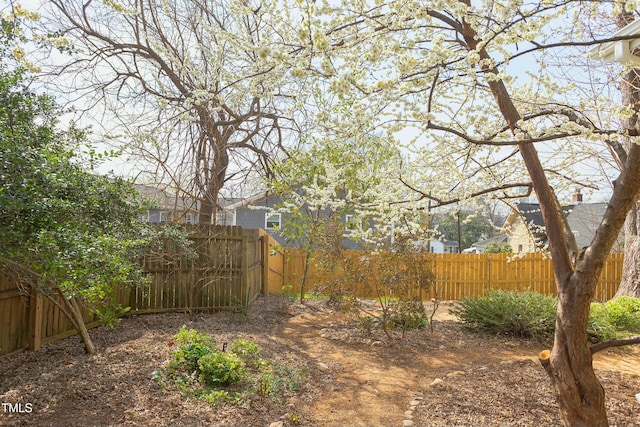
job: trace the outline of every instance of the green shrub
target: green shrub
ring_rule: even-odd
[[[195,344],[190,344],[174,352],[174,358],[170,363],[169,367],[172,372],[180,372],[189,374],[193,373],[200,374],[199,366],[199,362],[201,358],[214,352],[210,347],[199,343],[193,343]]]
[[[231,352],[236,355],[245,362],[246,366],[257,367],[260,365],[260,361],[259,356],[260,352],[260,348],[255,342],[244,339],[240,339],[233,342],[231,348]]]
[[[619,331],[640,332],[640,298],[635,298],[627,296],[623,296],[613,300],[607,301],[605,304],[605,309],[610,321]]]
[[[306,378],[306,371],[278,365],[274,366],[271,361],[260,357],[261,348],[252,340],[240,339],[233,342],[229,352],[215,351],[213,338],[205,334],[183,326],[174,338],[174,342],[178,347],[168,365],[165,376],[159,371],[153,373],[152,378],[163,389],[165,380],[170,380],[183,396],[199,398],[213,405],[242,401],[256,396],[262,399],[268,398],[282,402],[289,393],[299,391]]]
[[[598,303],[592,303],[590,307],[590,314],[587,329],[590,342],[599,342],[615,338],[617,333],[616,328],[610,321],[604,304]]]
[[[504,334],[541,339],[551,338],[554,332],[557,301],[555,297],[547,296],[528,291],[524,292],[502,291],[489,291],[485,297],[463,297],[451,312],[459,317],[460,321],[470,328],[494,334]],[[603,304],[599,303],[591,303],[590,314],[587,328],[590,341],[597,342],[613,339],[632,333],[640,333],[640,299],[629,297],[621,297]]]
[[[215,349],[215,343],[214,339],[210,336],[202,332],[198,331],[194,329],[187,329],[186,325],[183,325],[179,331],[174,337],[173,343],[179,347],[185,347],[192,344],[199,344],[203,346],[209,347],[211,349]]]
[[[391,327],[402,329],[423,329],[427,323],[427,319],[425,309],[421,301],[407,300],[401,300],[403,301],[394,302],[389,304],[390,312],[388,319]]]
[[[622,335],[640,333],[640,299],[626,296],[625,296],[603,303],[592,303],[591,308],[588,329],[590,340],[595,342],[608,340],[617,338]]]
[[[557,306],[557,299],[530,291],[519,292],[496,290],[489,291],[485,297],[463,297],[452,311],[464,324],[470,328],[494,334],[506,334],[524,337],[530,337],[542,340],[552,337],[555,327],[555,318]]]
[[[239,382],[243,377],[246,370],[243,362],[238,356],[232,353],[220,352],[213,352],[203,356],[199,359],[198,364],[200,375],[199,377],[200,381],[210,386],[222,386],[231,385]]]

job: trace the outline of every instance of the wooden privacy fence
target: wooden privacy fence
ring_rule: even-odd
[[[225,309],[238,310],[246,308],[260,293],[279,294],[284,290],[288,293],[299,293],[304,264],[303,252],[293,249],[282,251],[274,240],[262,230],[248,230],[237,227],[217,227],[192,224],[186,228],[198,256],[190,260],[168,241],[162,252],[146,255],[143,260],[144,269],[151,278],[151,286],[139,289],[119,289],[116,298],[122,305],[131,307],[131,313],[146,313],[219,310]],[[529,289],[546,294],[556,294],[550,259],[541,254],[529,254],[518,257],[506,254],[426,254],[423,258],[434,274],[435,282],[430,292],[421,297],[455,300],[465,296],[483,295],[488,289],[522,290]],[[36,349],[42,345],[76,334],[73,326],[53,302],[29,290],[28,286],[21,289],[11,277],[0,271],[0,356],[29,348]],[[596,299],[605,302],[615,294],[621,277],[623,254],[614,254],[609,256],[597,288]],[[307,285],[308,291],[334,278],[336,274],[321,271],[311,262]],[[99,324],[95,316],[85,310],[85,320],[90,328]],[[348,256],[357,258],[366,254],[352,250]],[[363,285],[360,297],[370,297]]]
[[[137,289],[119,289],[115,299],[121,304],[131,307],[131,313],[146,313],[223,310],[241,310],[247,307],[266,286],[266,266],[263,261],[268,255],[265,234],[263,230],[247,230],[240,227],[196,225],[186,226],[197,256],[192,259],[188,258],[174,245],[167,241],[162,252],[145,255],[142,261],[146,273],[152,277],[150,286]],[[29,348],[36,349],[43,345],[76,334],[75,329],[66,317],[52,301],[33,292],[25,285],[19,287],[9,275],[0,270],[0,356]],[[88,327],[99,326],[98,318],[85,309],[84,317]]]
[[[546,254],[530,253],[519,256],[508,254],[424,254],[424,262],[428,263],[434,275],[435,282],[429,294],[422,297],[429,298],[436,297],[443,300],[456,300],[466,296],[484,296],[487,290],[497,289],[506,290],[530,290],[549,295],[555,295],[556,291],[551,260]],[[268,282],[268,294],[279,294],[283,286],[287,286],[286,291],[293,294],[300,292],[300,286],[304,270],[304,252],[290,248],[287,252],[270,256],[285,265],[281,280]],[[596,301],[606,301],[612,298],[618,289],[622,273],[623,254],[611,254],[606,263],[596,290]],[[334,279],[338,273],[322,271],[313,261],[309,267],[306,286],[308,292]],[[372,297],[371,290],[363,283],[358,289],[360,297]],[[365,252],[348,251],[349,256],[366,256]]]

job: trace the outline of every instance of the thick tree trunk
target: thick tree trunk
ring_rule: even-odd
[[[213,175],[208,177],[208,181],[204,187],[205,188],[201,204],[199,215],[199,223],[206,224],[216,224],[217,220],[216,215],[218,211],[218,198],[222,187],[225,181],[227,166],[228,168],[228,157],[225,152],[223,155],[215,156],[213,160],[213,168],[215,172]],[[202,174],[207,176],[206,172]]]
[[[605,392],[594,372],[592,364],[592,355],[586,332],[591,300],[596,283],[593,277],[583,277],[579,274],[574,274],[559,293],[559,297],[554,344],[551,352],[546,351],[541,353],[540,360],[551,380],[560,409],[560,414],[564,425],[592,427],[608,426],[605,404]]]
[[[631,146],[603,219],[590,246],[577,257],[573,266],[565,266],[553,259],[554,270],[558,289],[558,307],[554,345],[552,351],[541,353],[540,360],[551,379],[560,408],[563,423],[567,426],[608,426],[604,401],[604,392],[594,372],[592,364],[592,350],[587,338],[587,326],[591,302],[594,296],[597,282],[604,265],[606,258],[614,243],[629,211],[637,199],[640,187],[640,146]],[[550,235],[550,245],[558,244]]]
[[[207,191],[201,201],[198,219],[199,224],[216,224],[216,219],[217,203],[213,201],[211,191]]]
[[[625,241],[623,270],[623,274],[619,288],[614,298],[625,295],[629,296],[640,297],[640,200],[637,200],[628,214],[624,226]],[[628,71],[621,82],[620,88],[623,104],[632,107],[636,114],[627,119],[625,124],[627,129],[640,129],[639,119],[640,101],[640,72],[635,68]],[[622,12],[616,18],[618,28],[622,28],[636,18],[633,13]],[[630,151],[634,142],[627,139],[624,147],[626,152]]]
[[[625,240],[623,271],[620,286],[614,298],[622,296],[630,296],[640,298],[640,202],[636,202],[634,206],[627,216],[624,228]]]
[[[235,130],[234,126],[218,124],[215,118],[205,105],[197,109],[200,120],[200,138],[197,144],[197,153],[196,162],[198,175],[196,179],[202,193],[199,217],[199,223],[216,225],[216,215],[218,211],[218,199],[220,191],[227,179],[227,170],[230,162],[228,148],[228,143]],[[219,118],[224,121],[224,117]]]

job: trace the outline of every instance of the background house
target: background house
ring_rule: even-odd
[[[261,228],[268,232],[279,244],[286,246],[294,246],[296,242],[289,242],[277,231],[288,219],[287,213],[278,213],[274,212],[274,208],[283,201],[280,197],[269,192],[264,192],[250,198],[237,201],[225,206],[226,215],[233,218],[233,225],[240,226],[246,228]],[[343,216],[340,220],[345,222],[347,231],[341,243],[348,249],[356,250],[361,248],[353,239],[348,238],[348,232],[353,216],[348,214]]]
[[[508,235],[508,242],[515,253],[532,252],[545,249],[547,244],[547,237],[539,204],[535,203],[521,203],[508,216],[503,227],[504,232]],[[572,203],[563,207],[570,227],[574,234],[578,248],[589,246],[601,221],[608,203],[583,203],[581,194],[578,190],[573,196]],[[623,239],[621,234],[611,252],[623,252]]]
[[[191,199],[180,198],[177,194],[159,188],[154,186],[138,184],[134,184],[134,187],[138,192],[142,198],[150,202],[150,206],[146,211],[142,219],[151,223],[184,223],[193,224],[198,223],[198,217],[197,202]]]
[[[280,197],[269,192],[262,192],[252,197],[243,199],[220,197],[218,204],[218,211],[216,215],[216,224],[239,226],[249,229],[263,228],[280,244],[284,246],[296,246],[295,242],[288,241],[280,234],[279,229],[286,223],[288,215],[274,211],[275,207],[284,201]],[[150,201],[152,205],[145,213],[144,220],[153,223],[177,223],[198,224],[198,203],[194,199],[180,197],[170,191],[161,189],[153,186],[136,184],[135,186],[141,196]],[[357,250],[362,248],[357,242],[349,237],[349,230],[359,225],[353,223],[354,215],[344,214],[340,219],[345,225],[345,233],[342,243],[346,249]],[[429,242],[431,253],[460,253],[459,243],[455,241],[442,241],[434,240]]]
[[[493,243],[500,244],[507,243],[509,237],[505,234],[501,234],[487,239],[480,240],[474,243],[468,248],[462,251],[462,253],[484,253],[485,248],[489,245]]]
[[[436,253],[449,254],[460,253],[459,243],[456,241],[443,241],[433,240],[429,242],[430,246],[430,253]]]

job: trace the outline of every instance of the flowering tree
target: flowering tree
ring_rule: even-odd
[[[182,0],[162,1],[140,0],[123,3],[115,1],[82,1],[52,0],[53,18],[49,15],[48,27],[62,32],[59,43],[67,43],[74,56],[55,72],[73,78],[68,90],[76,96],[78,92],[84,92],[83,102],[91,108],[94,115],[101,109],[114,115],[105,115],[101,122],[108,128],[110,120],[116,120],[110,136],[124,135],[127,139],[129,152],[150,165],[152,174],[180,189],[184,195],[199,201],[200,223],[214,223],[220,190],[228,180],[244,178],[252,171],[269,172],[269,164],[284,149],[289,134],[295,130],[292,107],[296,105],[296,95],[287,84],[287,48],[273,26],[287,11],[278,9],[276,4],[235,0]],[[63,79],[56,78],[56,85],[61,91]]]
[[[364,134],[346,138],[336,135],[304,144],[301,149],[291,152],[289,158],[276,166],[274,177],[268,184],[271,191],[283,199],[274,209],[286,217],[278,232],[289,241],[290,245],[302,249],[305,254],[305,266],[302,282],[301,298],[304,298],[306,275],[315,250],[334,250],[344,248],[344,238],[350,238],[359,242],[363,246],[375,249],[380,240],[380,232],[388,236],[389,228],[380,225],[388,223],[390,213],[395,210],[389,208],[389,202],[398,200],[399,196],[393,190],[392,186],[402,189],[396,175],[401,160],[398,151],[389,150],[388,142],[377,136]],[[370,227],[375,222],[378,227]]]
[[[633,126],[606,127],[625,117],[635,117],[635,112],[622,105],[604,110],[583,96],[578,72],[565,85],[552,78],[547,70],[555,56],[572,60],[569,48],[598,43],[584,25],[597,15],[596,7],[580,2],[510,2],[453,0],[426,4],[417,1],[301,2],[303,11],[313,13],[316,19],[302,20],[300,31],[310,36],[304,47],[311,57],[305,71],[318,77],[340,104],[368,118],[359,120],[398,138],[398,144],[411,153],[414,169],[400,173],[400,180],[416,193],[412,201],[430,200],[437,206],[488,193],[510,197],[513,187],[531,186],[537,195],[546,227],[559,298],[554,349],[539,356],[554,386],[565,425],[607,425],[603,390],[592,368],[592,354],[605,347],[588,344],[586,326],[597,281],[611,247],[640,191],[640,147],[635,140],[639,130],[634,119]],[[569,185],[592,186],[599,182],[566,173],[601,151],[618,151],[623,136],[630,136],[608,207],[590,247],[578,249],[561,208],[558,194]],[[633,8],[633,2],[613,2],[609,13],[618,13],[622,7]],[[353,130],[353,125],[336,119],[331,124]]]

